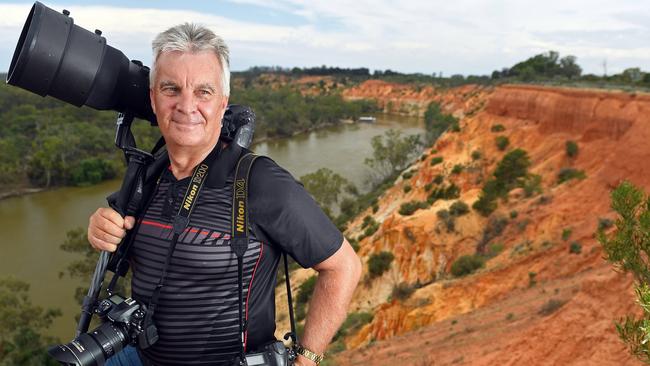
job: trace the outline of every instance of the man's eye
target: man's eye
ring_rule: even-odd
[[[178,92],[178,88],[173,86],[167,86],[162,88],[162,92],[166,94],[174,94]]]

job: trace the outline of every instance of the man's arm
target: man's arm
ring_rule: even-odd
[[[362,267],[359,257],[345,238],[340,248],[329,258],[313,267],[319,273],[313,294],[310,301],[304,329],[304,333],[300,341],[303,346],[318,354],[323,354],[331,340],[347,316],[347,308],[361,276]],[[314,362],[300,355],[296,361],[296,365],[314,365]]]

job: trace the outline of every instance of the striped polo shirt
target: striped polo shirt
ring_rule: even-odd
[[[232,145],[220,152],[199,195],[188,226],[178,240],[159,299],[154,318],[160,338],[152,347],[140,352],[151,363],[157,365],[208,365],[227,364],[238,354],[239,344],[237,259],[230,247],[231,220],[234,168],[238,159],[246,150],[236,145]],[[252,351],[274,341],[275,321],[275,296],[276,272],[282,251],[287,251],[302,267],[310,267],[328,258],[340,247],[343,237],[302,186],[287,172],[270,159],[262,158],[255,162],[249,178],[249,214],[251,226],[250,242],[243,259],[243,283],[244,315],[248,324],[245,339],[246,351]],[[132,296],[147,305],[159,280],[173,233],[172,224],[191,178],[177,180],[169,169],[164,169],[150,204],[142,216],[129,254],[132,271]]]

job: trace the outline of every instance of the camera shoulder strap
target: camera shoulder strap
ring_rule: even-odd
[[[245,350],[245,334],[247,326],[243,311],[243,257],[247,249],[249,240],[248,194],[250,171],[253,164],[260,156],[252,153],[247,153],[240,158],[237,164],[233,186],[233,198],[231,230],[231,248],[237,257],[238,265],[239,318],[240,344],[240,348],[239,365],[246,365]],[[290,336],[295,344],[297,344],[297,339],[295,321],[293,313],[292,299],[287,257],[286,252],[283,251],[284,266],[291,327],[291,332],[284,336],[285,340]]]
[[[249,241],[248,198],[248,184],[250,171],[254,162],[259,156],[252,153],[246,153],[237,163],[233,185],[233,199],[231,225],[231,238],[230,245],[237,258],[238,274],[238,314],[240,345],[240,350],[239,361],[240,365],[245,365],[245,333],[247,326],[243,311],[243,257],[248,247]]]

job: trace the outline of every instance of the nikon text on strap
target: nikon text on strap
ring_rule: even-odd
[[[240,346],[239,359],[241,365],[245,364],[245,333],[247,325],[244,318],[243,311],[243,257],[248,247],[249,242],[248,211],[248,179],[253,162],[260,156],[249,153],[240,158],[236,168],[233,186],[233,200],[231,226],[231,248],[237,257],[238,273],[238,307]]]

